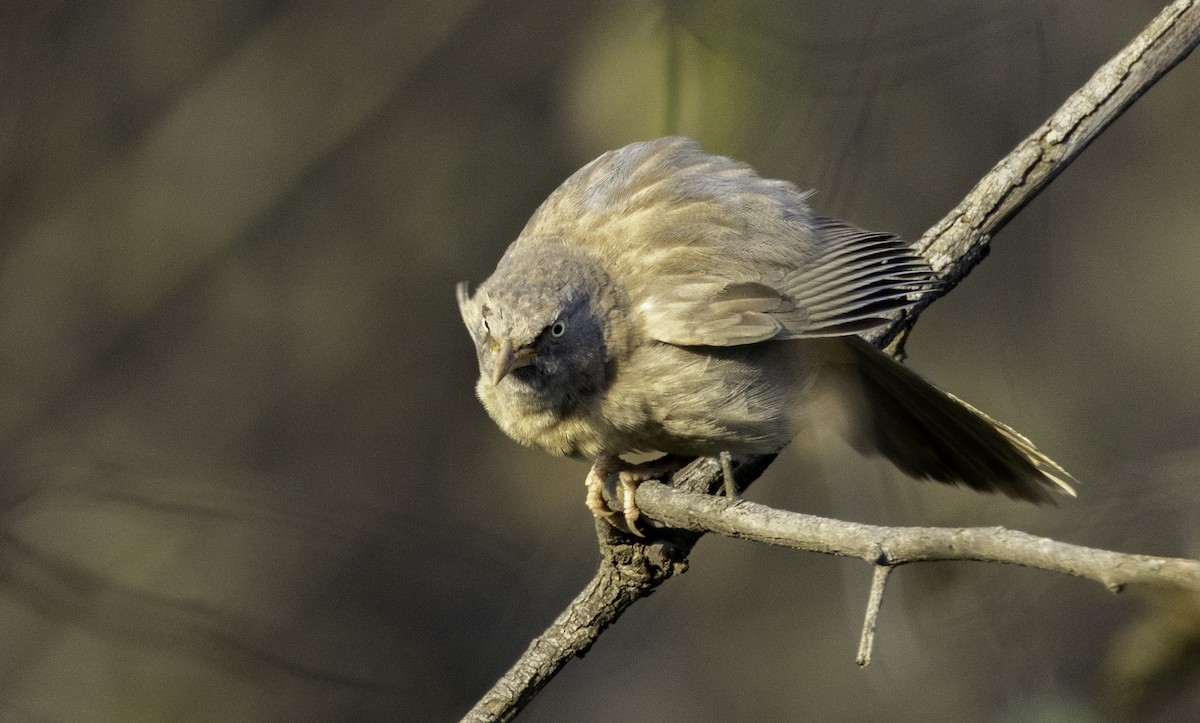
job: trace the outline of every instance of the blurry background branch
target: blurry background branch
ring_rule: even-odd
[[[988,252],[991,236],[1056,177],[1083,149],[1164,74],[1185,58],[1200,42],[1200,2],[1179,0],[1167,6],[1156,18],[1061,106],[1046,123],[994,167],[953,211],[928,231],[918,245],[951,285],[962,279]],[[661,583],[686,570],[686,556],[706,530],[751,538],[748,527],[762,525],[781,513],[769,508],[691,497],[682,505],[660,486],[647,485],[637,493],[639,507],[653,520],[656,512],[675,512],[662,522],[684,526],[691,534],[673,530],[662,540],[643,545],[597,523],[602,562],[593,580],[464,718],[464,722],[507,720],[515,716],[572,657],[584,655],[601,634],[634,602],[651,594]],[[1128,582],[1162,579],[1196,588],[1197,562],[1183,560],[1162,561],[1095,550],[1089,565],[1103,567],[1117,559],[1130,576],[1069,569],[1075,547],[1053,542],[1052,557],[1036,566],[1070,572],[1118,586]],[[879,549],[882,564],[893,565],[920,559],[917,552],[901,549],[894,560],[884,548],[898,536],[929,536],[929,532],[887,530],[837,521],[824,521],[816,539],[802,549],[829,552],[840,543],[825,534],[845,533],[860,553],[846,553],[871,559]],[[971,534],[981,544],[1000,543],[986,555],[974,547],[961,558],[1021,564],[1033,563],[1019,533]],[[711,494],[721,489],[721,469],[713,460],[698,460],[670,480],[673,488]],[[928,297],[921,305],[871,338],[879,347],[902,336],[933,299]],[[772,457],[741,459],[735,469],[742,490],[766,468]],[[745,525],[727,525],[730,515],[754,519]],[[962,536],[962,532],[945,528],[937,536]],[[1149,568],[1160,568],[1158,574],[1146,574]]]

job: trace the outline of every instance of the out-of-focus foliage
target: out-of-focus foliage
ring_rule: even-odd
[[[482,281],[539,201],[569,173],[605,149],[674,131],[810,189],[818,211],[914,238],[1159,10],[1159,1],[837,3],[833,2],[179,2],[4,3],[0,16],[0,719],[69,721],[444,720],[460,715],[588,579],[596,559],[590,518],[581,501],[584,465],[516,447],[491,424],[473,398],[474,360],[452,298],[455,281]],[[993,257],[923,317],[908,347],[912,366],[1033,438],[1082,480],[1081,499],[1049,510],[913,483],[841,449],[797,442],[751,492],[756,500],[807,511],[896,524],[1006,524],[1080,543],[1160,554],[1195,553],[1200,415],[1199,154],[1194,147],[1200,64],[1194,57],[1164,79],[995,240]],[[527,720],[1096,720],[1115,713],[1105,671],[1131,669],[1120,640],[1163,614],[1076,580],[977,565],[915,567],[895,575],[870,669],[852,662],[870,572],[856,564],[711,539],[697,549],[691,572],[636,608],[533,702]],[[1168,721],[1200,717],[1196,671],[1179,662],[1177,685],[1155,689],[1153,706],[1128,687],[1118,691],[1131,717]]]

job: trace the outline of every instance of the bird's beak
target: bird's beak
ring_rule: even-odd
[[[514,349],[512,341],[508,339],[503,339],[496,353],[492,382],[494,386],[499,384],[512,370],[532,364],[535,354],[534,348],[528,346],[524,346]]]

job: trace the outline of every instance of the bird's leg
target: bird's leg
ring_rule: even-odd
[[[734,476],[732,470],[731,454],[727,451],[722,451],[719,456],[719,460],[723,475],[724,491],[727,498],[735,501],[738,497]]]
[[[617,456],[613,455],[602,455],[595,460],[585,479],[586,491],[585,504],[595,517],[603,520],[614,527],[620,528],[616,514],[606,503],[604,497],[605,486],[607,477],[612,473],[620,471],[626,463]]]
[[[619,472],[618,477],[617,496],[622,505],[623,527],[629,532],[639,537],[646,537],[637,527],[636,522],[641,515],[636,505],[635,497],[637,486],[650,477],[640,477],[634,471],[626,469]]]
[[[616,528],[639,537],[645,536],[636,524],[641,515],[636,505],[635,497],[636,489],[642,482],[653,479],[666,479],[684,466],[690,460],[686,458],[670,455],[639,464],[629,463],[614,455],[604,455],[596,459],[585,481],[587,488],[586,504],[595,516]],[[604,495],[608,477],[616,472],[616,485],[611,494],[620,504],[620,511],[616,512],[605,502]]]

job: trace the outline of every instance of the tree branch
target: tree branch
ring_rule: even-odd
[[[463,720],[478,721],[510,720],[572,657],[584,655],[593,643],[630,605],[649,594],[661,583],[686,569],[686,555],[668,543],[641,544],[619,534],[606,523],[597,521],[597,530],[605,550],[600,567],[591,581],[541,636],[535,639],[517,662],[476,705]]]
[[[921,312],[939,296],[947,293],[988,255],[991,237],[1063,171],[1090,143],[1165,74],[1192,52],[1200,41],[1200,0],[1177,0],[1171,3],[1137,36],[1108,61],[1044,123],[993,167],[950,213],[928,230],[915,245],[945,282],[938,294],[926,296],[893,324],[863,335],[882,349],[904,338]]]
[[[775,509],[754,503],[674,489],[657,482],[646,482],[636,492],[636,500],[642,513],[674,528],[706,532],[825,554],[859,558],[879,566],[893,567],[916,562],[943,561],[971,561],[1004,563],[1071,575],[1101,583],[1116,593],[1129,584],[1165,585],[1200,591],[1200,561],[1122,553],[1071,544],[1000,527],[971,528],[893,527],[842,521]]]
[[[687,555],[706,530],[757,540],[751,530],[779,524],[808,543],[798,549],[862,557],[888,570],[906,562],[954,559],[1012,563],[1094,579],[1114,590],[1132,582],[1169,582],[1200,590],[1200,563],[1093,550],[1002,529],[887,528],[796,515],[745,502],[734,502],[709,496],[723,485],[719,461],[700,458],[672,478],[671,487],[650,482],[639,487],[636,498],[643,515],[672,525],[651,543],[632,539],[597,522],[602,560],[596,575],[585,589],[463,719],[472,722],[511,720],[572,657],[584,655],[601,633],[632,604],[687,568]],[[1200,43],[1200,0],[1177,0],[1166,7],[1149,25],[1061,106],[1043,125],[995,166],[950,214],[933,226],[916,245],[946,283],[942,295],[970,272],[988,252],[991,237],[1052,180],[1121,113]],[[936,299],[932,294],[885,327],[868,336],[872,343],[896,352],[922,310]],[[746,488],[775,458],[771,455],[733,460],[738,490]],[[859,658],[869,657],[870,635],[865,631]],[[877,573],[875,587],[881,600],[885,573]],[[866,624],[873,627],[875,614],[869,610]],[[781,530],[770,541],[783,539]]]
[[[606,523],[597,521],[596,528],[600,546],[601,562],[595,576],[567,608],[530,646],[512,667],[461,720],[474,723],[511,720],[572,657],[584,655],[600,634],[637,600],[649,596],[661,583],[687,570],[687,557],[704,532],[679,529],[660,529],[652,542],[641,541],[619,532]],[[672,488],[705,497],[721,488],[724,483],[720,460],[700,457],[672,477]],[[739,491],[760,475],[776,455],[762,456],[733,460],[731,466]]]

